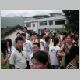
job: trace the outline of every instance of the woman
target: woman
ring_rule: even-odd
[[[68,56],[70,59],[69,63],[66,68],[69,69],[78,69],[79,67],[78,62],[79,64],[79,46],[73,46],[70,50],[69,56]]]
[[[7,49],[7,53],[10,54],[12,53],[12,40],[10,39],[6,39],[6,43]]]
[[[4,69],[8,69],[9,67],[8,61],[10,56],[10,54],[7,54],[7,50],[6,41],[5,40],[1,40],[1,68]]]
[[[72,43],[73,39],[73,36],[71,34],[67,34],[65,37],[65,41],[64,45],[63,49],[64,47],[65,57],[65,67],[69,62],[69,56],[68,58],[70,50],[72,47],[73,46],[75,45]]]
[[[15,52],[16,48],[15,50],[15,47],[12,46],[12,40],[10,39],[6,39],[6,41],[7,53],[9,56],[9,68],[11,68],[10,62],[10,58],[11,54]]]

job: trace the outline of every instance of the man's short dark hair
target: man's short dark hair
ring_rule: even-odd
[[[18,40],[22,40],[23,42],[23,38],[20,36],[18,37],[17,37],[15,41],[16,41],[16,44]]]

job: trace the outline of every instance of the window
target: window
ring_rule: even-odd
[[[47,21],[41,21],[40,24],[40,26],[45,25],[47,25]]]
[[[65,20],[58,20],[60,21],[55,21],[55,25],[58,25],[65,24]]]
[[[35,24],[33,24],[33,27],[35,27]]]
[[[49,25],[53,25],[53,21],[49,21]]]
[[[26,27],[31,27],[31,23],[29,22],[27,22],[26,25]]]

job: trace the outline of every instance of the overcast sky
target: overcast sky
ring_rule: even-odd
[[[1,16],[4,17],[12,17],[17,16],[30,17],[36,15],[44,14],[53,13],[61,13],[63,11],[61,10],[1,10]]]

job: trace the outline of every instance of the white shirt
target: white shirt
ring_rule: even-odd
[[[51,61],[51,65],[59,65],[57,57],[58,52],[61,50],[59,46],[51,46],[49,50],[50,60]]]
[[[45,39],[44,41],[44,39],[40,39],[40,50],[44,50]]]
[[[26,50],[30,57],[31,52],[32,54],[32,49],[33,45],[31,41],[30,40],[26,40]]]
[[[15,50],[16,50],[14,46],[12,46],[10,50],[10,48],[8,48],[8,52],[12,54],[12,52],[13,54]]]
[[[23,69],[27,67],[26,61],[28,56],[25,51],[22,51],[22,53],[21,52],[19,53],[19,51],[17,50],[13,54],[12,53],[9,61],[10,61],[10,64],[14,65],[15,66],[15,68],[20,68],[20,69]],[[22,55],[23,54],[23,55]]]
[[[12,46],[11,51],[12,51],[11,54],[13,54],[16,50],[14,46]],[[10,62],[11,55],[9,58],[9,64]]]
[[[29,64],[32,65],[32,61],[31,60],[33,56],[33,52],[31,55],[30,53],[30,60]]]
[[[16,49],[13,45],[12,48],[12,53],[14,53]]]

